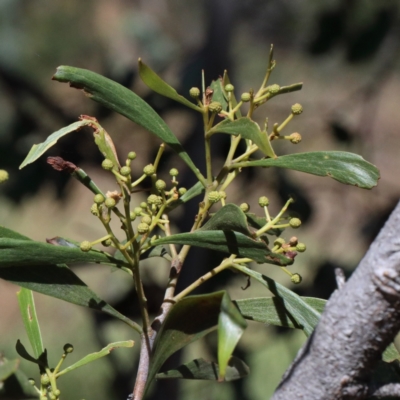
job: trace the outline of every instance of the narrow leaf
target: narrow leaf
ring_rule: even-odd
[[[294,260],[279,254],[272,253],[264,242],[255,240],[248,237],[239,232],[229,231],[201,231],[199,230],[194,232],[178,234],[165,237],[152,241],[152,245],[173,244],[190,245],[237,255],[239,257],[251,258],[258,263],[267,263],[275,265],[284,266],[293,264]]]
[[[237,205],[233,204],[227,204],[215,213],[206,223],[199,231],[210,231],[215,230],[232,231],[239,232],[247,236],[251,236],[251,233],[248,228],[246,216],[241,209]]]
[[[87,364],[97,360],[109,354],[116,348],[120,348],[124,347],[126,348],[133,347],[135,341],[130,340],[124,341],[116,342],[109,344],[98,352],[89,354],[77,362],[61,371],[57,374],[57,378],[58,377]]]
[[[319,176],[328,176],[342,183],[369,189],[377,185],[377,182],[380,177],[378,169],[372,164],[364,160],[361,156],[347,152],[332,151],[332,152],[327,151],[325,152],[316,152],[300,153],[282,156],[275,159],[266,159],[255,161],[248,161],[235,164],[234,167],[250,167],[254,166],[269,167],[276,167],[290,169],[299,171]]]
[[[55,145],[60,138],[74,131],[81,129],[82,127],[90,124],[90,121],[86,120],[81,120],[83,121],[78,121],[53,133],[43,142],[39,144],[34,144],[28,154],[24,160],[21,164],[19,168],[20,169],[24,168],[27,165],[35,161],[42,155],[50,148]]]
[[[261,131],[258,124],[247,117],[243,117],[233,121],[226,119],[214,126],[208,133],[210,135],[217,133],[225,133],[230,134],[236,136],[241,135],[242,138],[250,140],[257,145],[262,152],[267,156],[275,159],[277,157],[275,154],[268,137],[267,133]]]
[[[6,237],[2,237],[1,227],[0,229],[0,250],[1,254],[0,263],[0,268],[11,267],[49,265],[63,263],[71,264],[74,263],[100,263],[108,265],[117,265],[122,263],[110,255],[104,252],[96,250],[92,250],[88,252],[84,252],[77,248],[66,246],[56,246],[46,243],[38,242],[29,240],[13,239]]]
[[[165,97],[169,98],[197,111],[201,111],[201,109],[197,106],[188,100],[184,97],[178,94],[177,91],[160,78],[152,69],[142,62],[143,61],[139,58],[138,64],[139,66],[139,73],[140,77],[145,84],[151,89],[155,92]]]
[[[247,275],[255,279],[270,290],[272,294],[283,302],[285,308],[290,314],[282,315],[282,324],[284,323],[289,324],[286,321],[292,317],[297,324],[301,326],[305,334],[309,336],[317,325],[320,315],[321,314],[308,304],[299,296],[292,291],[288,289],[271,279],[255,271],[243,266],[235,266],[235,268]]]
[[[0,383],[4,381],[10,376],[16,372],[19,366],[20,361],[19,359],[16,359],[12,360],[3,360],[0,364]]]
[[[17,293],[19,305],[24,325],[35,356],[37,360],[44,351],[44,349],[40,329],[39,323],[37,317],[33,295],[32,291],[24,288],[21,288],[19,292]]]
[[[156,375],[156,379],[179,379],[202,380],[212,380],[217,381],[219,374],[219,367],[217,363],[205,360],[202,358],[196,359],[188,363],[182,365],[175,369],[160,373]],[[246,377],[249,373],[249,368],[243,361],[238,358],[233,356],[229,361],[227,367],[224,382],[232,381]]]
[[[88,70],[66,66],[59,66],[52,79],[61,82],[69,82],[71,87],[82,89],[85,94],[93,100],[112,110],[121,114],[151,132],[168,145],[178,154],[201,181],[205,182],[204,178],[200,173],[197,168],[176,137],[162,119],[149,105],[133,92],[119,84],[94,72]]]
[[[154,344],[152,357],[150,362],[148,379],[146,386],[146,391],[159,369],[169,357],[177,351],[189,344],[203,337],[217,328],[221,302],[225,291],[202,295],[185,297],[174,306],[168,315],[157,336]]]
[[[225,293],[221,303],[221,310],[218,322],[218,353],[219,375],[218,380],[223,381],[225,377],[228,363],[237,344],[247,326],[246,322],[236,307],[230,299],[228,293]]]
[[[245,319],[254,321],[270,325],[279,326],[290,328],[302,329],[302,326],[300,326],[285,307],[285,303],[281,301],[279,297],[264,297],[262,298],[255,298],[243,299],[234,301],[240,312]],[[326,300],[315,298],[301,297],[302,300],[314,309],[317,313],[322,314],[326,303]]]

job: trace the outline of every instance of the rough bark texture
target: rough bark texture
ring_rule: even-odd
[[[381,354],[392,341],[400,329],[400,203],[399,203],[358,267],[346,284],[340,289],[335,291],[329,300],[325,310],[317,327],[286,372],[272,399],[279,400],[305,399],[309,400],[352,399],[364,399],[371,395],[370,386],[371,372],[381,358]]]

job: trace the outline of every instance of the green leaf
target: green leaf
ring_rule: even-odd
[[[250,258],[259,263],[267,263],[275,265],[284,266],[292,264],[294,260],[279,254],[272,253],[263,241],[257,241],[239,232],[229,231],[203,231],[197,230],[196,232],[177,234],[157,239],[151,242],[154,246],[165,244],[178,244],[195,246],[237,255],[239,257],[243,257]]]
[[[38,359],[44,350],[39,323],[37,317],[33,295],[32,291],[24,288],[21,288],[19,292],[17,293],[19,305],[24,325],[35,356]]]
[[[383,361],[388,362],[392,362],[395,360],[400,360],[400,355],[397,349],[393,343],[391,343],[386,349],[383,354],[382,357]]]
[[[11,267],[49,265],[64,263],[70,264],[75,263],[100,263],[108,265],[117,265],[122,263],[109,254],[96,250],[92,250],[88,252],[84,252],[77,248],[62,246],[57,246],[46,243],[18,239],[14,239],[2,236],[2,230],[0,226],[0,268]]]
[[[286,308],[284,301],[283,303],[279,297],[265,297],[261,298],[255,298],[243,299],[234,301],[240,312],[244,318],[250,320],[266,324],[291,328],[302,329],[302,328],[291,315]],[[326,303],[326,300],[315,298],[301,297],[302,300],[314,309],[317,313],[322,314]]]
[[[16,372],[19,366],[20,361],[19,359],[16,359],[12,360],[3,360],[0,364],[0,382],[4,381],[10,376]]]
[[[218,380],[219,371],[219,367],[217,363],[205,360],[202,357],[180,366],[175,369],[160,373],[156,375],[156,379],[182,379],[205,380]],[[243,378],[249,375],[249,368],[243,361],[238,358],[233,356],[229,361],[227,367],[224,381],[228,382]]]
[[[42,155],[50,148],[55,145],[60,138],[71,132],[78,130],[84,126],[88,125],[93,121],[85,120],[81,120],[83,121],[78,121],[53,133],[47,138],[45,142],[38,144],[34,144],[28,154],[24,160],[21,164],[19,168],[20,169],[24,168],[27,165],[35,161]]]
[[[261,274],[246,267],[238,265],[234,268],[255,279],[270,290],[272,294],[283,302],[285,308],[291,315],[282,315],[282,324],[284,323],[289,324],[288,320],[292,317],[297,324],[298,324],[308,337],[310,335],[318,323],[320,315],[318,311],[317,311],[307,303],[299,296],[292,291],[288,289],[271,279]]]
[[[149,105],[133,92],[119,84],[94,72],[88,70],[66,66],[59,66],[52,79],[61,82],[69,82],[72,87],[80,89],[91,99],[116,112],[117,112],[143,127],[155,135],[172,148],[185,162],[198,178],[201,181],[206,184],[205,178],[200,173],[197,168],[176,137],[162,119]]]
[[[233,121],[226,119],[216,125],[208,131],[208,135],[212,135],[216,133],[225,133],[230,134],[236,136],[241,135],[242,138],[250,140],[258,146],[259,148],[265,155],[274,159],[277,157],[275,154],[268,137],[267,133],[261,131],[258,124],[247,117],[243,117]]]
[[[215,213],[199,231],[211,231],[215,230],[232,231],[239,232],[247,236],[251,237],[251,233],[248,228],[246,216],[241,209],[237,205],[233,204],[227,204]]]
[[[126,348],[133,347],[135,341],[130,340],[124,341],[116,342],[109,344],[98,352],[93,353],[89,354],[83,358],[72,365],[57,373],[57,378],[60,376],[65,374],[80,367],[97,360],[109,354],[116,348],[120,348],[124,347]]]
[[[151,89],[155,92],[165,97],[169,98],[197,111],[201,111],[200,107],[199,107],[188,100],[184,97],[178,94],[174,88],[173,88],[164,81],[150,68],[139,59],[138,63],[139,67],[139,73],[140,77],[145,84]]]
[[[223,381],[225,377],[228,363],[237,344],[247,326],[246,322],[236,307],[232,302],[227,292],[225,293],[222,299],[221,306],[221,310],[218,323],[218,353],[219,375],[218,380]]]
[[[203,337],[217,328],[221,302],[225,291],[203,295],[185,297],[174,306],[168,315],[157,336],[154,343],[153,352],[150,362],[148,380],[146,386],[146,391],[159,369],[169,357],[177,351],[189,344]]]
[[[124,322],[137,331],[139,326],[134,322],[120,313],[99,297],[76,275],[64,264],[54,264],[52,265],[26,266],[0,268],[0,278],[25,288],[78,305],[104,312]],[[18,240],[25,240],[28,245],[30,239],[18,233],[4,227],[0,227],[0,237]],[[2,259],[3,252],[1,252],[0,263]],[[60,246],[51,246],[54,247],[62,247]]]
[[[328,176],[342,183],[369,189],[377,185],[377,182],[380,177],[378,169],[372,164],[364,160],[361,156],[349,152],[329,151],[324,152],[316,152],[300,153],[282,156],[275,159],[266,159],[255,161],[247,161],[234,164],[234,168],[255,166],[268,167],[277,167],[295,170],[319,176]]]

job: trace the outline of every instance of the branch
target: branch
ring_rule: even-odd
[[[325,310],[317,327],[284,375],[272,399],[277,400],[301,398],[311,400],[365,399],[372,394],[369,387],[372,371],[381,358],[382,353],[393,340],[400,328],[400,202],[376,239],[354,273],[341,289],[335,291],[328,302]]]

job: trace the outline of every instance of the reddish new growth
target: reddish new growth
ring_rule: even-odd
[[[60,171],[66,172],[71,174],[76,171],[79,168],[74,164],[72,162],[66,161],[60,157],[48,157],[47,159],[47,163],[52,166],[55,170]]]

